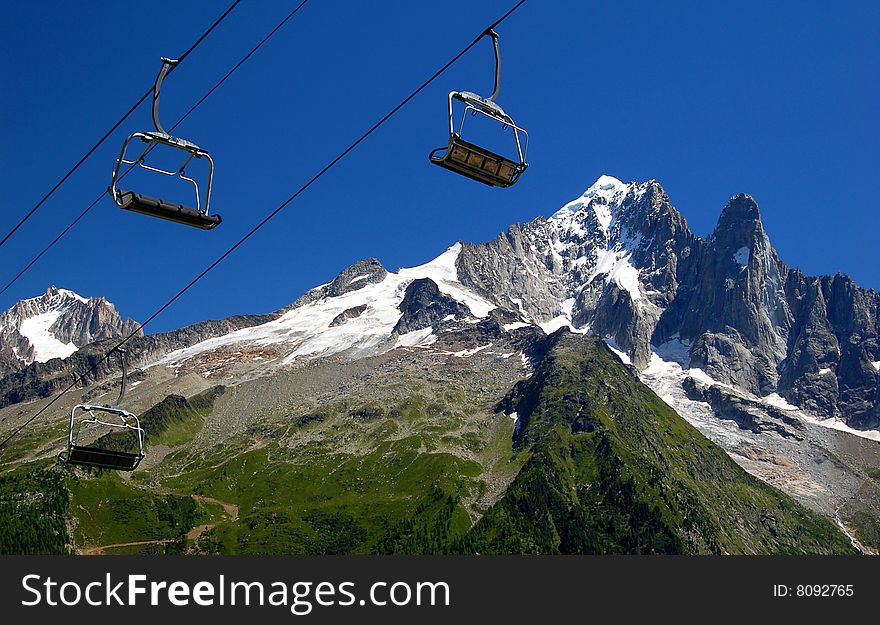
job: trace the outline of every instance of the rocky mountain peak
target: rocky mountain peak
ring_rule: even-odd
[[[471,313],[467,306],[442,293],[436,283],[431,278],[418,278],[410,282],[406,288],[403,299],[398,307],[402,314],[392,332],[396,334],[403,334],[436,326],[448,319],[471,317]]]
[[[687,225],[682,215],[673,208],[663,187],[656,181],[624,183],[615,178],[603,175],[580,197],[568,203],[550,217],[549,221],[556,226],[561,241],[587,242],[597,245],[625,247],[634,250],[656,239],[665,242],[679,231],[687,230]]]
[[[333,297],[363,288],[369,284],[374,284],[382,281],[388,273],[377,258],[361,259],[344,270],[327,286],[326,296]]]
[[[12,308],[19,312],[23,317],[35,314],[39,314],[49,310],[59,308],[70,302],[75,301],[85,302],[88,301],[74,292],[66,289],[60,289],[54,285],[50,285],[44,294],[36,297],[20,300],[14,304]]]
[[[731,198],[721,215],[715,230],[704,245],[699,272],[692,292],[685,293],[687,304],[679,329],[680,336],[691,342],[691,365],[707,371],[714,378],[763,396],[777,390],[778,366],[786,355],[792,315],[785,291],[785,284],[788,268],[780,261],[761,224],[759,207],[750,195],[740,194]]]
[[[288,306],[280,310],[277,314],[282,314],[322,299],[326,297],[335,297],[364,288],[368,285],[382,282],[389,273],[377,258],[369,258],[359,260],[350,266],[342,270],[331,282],[312,288]]]
[[[746,194],[740,194],[732,197],[721,213],[715,229],[709,240],[718,250],[729,250],[741,260],[748,260],[746,249],[750,254],[757,245],[770,246],[762,225],[758,204],[752,197]],[[748,264],[741,261],[739,264]]]
[[[640,371],[649,364],[654,349],[673,340],[685,366],[700,368],[715,380],[763,397],[775,392],[821,415],[845,414],[849,422],[871,427],[880,421],[878,396],[877,295],[860,288],[847,277],[807,278],[783,264],[764,229],[758,204],[748,193],[731,196],[708,240],[697,237],[656,180],[628,184],[604,175],[578,197],[547,218],[512,227],[507,233],[485,244],[464,246],[456,265],[461,282],[501,307],[521,314],[523,321],[538,324],[548,332],[563,325],[611,339]]]
[[[756,201],[751,195],[744,193],[740,193],[731,197],[728,203],[722,211],[719,220],[719,224],[726,221],[732,221],[742,223],[760,221],[760,210]]]
[[[123,321],[113,304],[102,297],[85,298],[72,291],[51,285],[43,295],[19,301],[0,315],[0,374],[5,374],[25,367],[33,362],[45,362],[53,358],[66,358],[79,348],[96,341],[127,335],[137,330],[138,324],[130,319]]]

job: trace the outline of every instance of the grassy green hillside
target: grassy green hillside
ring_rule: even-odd
[[[179,395],[170,395],[141,415],[139,421],[145,433],[144,438],[145,443],[175,446],[183,444],[191,440],[203,426],[205,418],[211,413],[215,399],[225,392],[225,387],[217,386],[188,399]],[[137,435],[130,431],[115,431],[99,437],[91,446],[120,451],[137,452]]]
[[[455,366],[395,366],[369,371],[370,381],[314,403],[294,402],[253,414],[242,413],[281,388],[277,381],[256,381],[225,389],[221,386],[188,398],[171,395],[141,415],[147,432],[148,458],[131,474],[57,466],[49,459],[18,466],[0,475],[0,552],[9,553],[429,554],[460,553],[852,553],[849,540],[830,522],[744,472],[722,450],[697,432],[632,375],[599,340],[559,332],[547,343],[553,347],[531,377],[515,385],[516,368],[499,377],[464,360]],[[125,446],[132,442],[107,436],[99,444]],[[852,515],[870,519],[868,512],[853,509]],[[507,413],[519,413],[517,430]],[[230,419],[242,425],[228,432]],[[51,450],[50,440],[35,443]]]
[[[502,499],[491,508],[462,541],[463,551],[483,553],[634,553],[706,554],[717,553],[853,553],[852,545],[831,521],[810,511],[776,489],[747,474],[720,449],[697,432],[628,371],[600,340],[564,334],[532,377],[518,385],[504,402],[506,409],[519,412],[516,446],[530,450],[532,455]]]

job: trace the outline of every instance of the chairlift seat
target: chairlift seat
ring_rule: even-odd
[[[498,34],[491,28],[482,33],[492,39],[495,57],[495,74],[494,89],[491,95],[485,98],[473,92],[467,91],[451,91],[448,96],[448,111],[449,139],[448,146],[435,149],[429,155],[430,162],[449,170],[490,186],[506,188],[514,185],[528,166],[525,159],[528,147],[528,133],[522,128],[518,126],[496,101],[500,86],[501,61]],[[479,114],[502,124],[502,128],[511,128],[517,150],[518,162],[514,161],[462,139],[464,122],[469,112],[475,116]],[[458,129],[454,125],[454,100],[462,102],[465,106]]]
[[[84,446],[73,445],[67,454],[65,461],[70,464],[126,471],[134,470],[139,464],[144,455]]]
[[[113,170],[112,181],[108,191],[119,208],[206,230],[213,229],[222,222],[220,216],[210,214],[210,209],[213,180],[214,164],[210,154],[191,141],[173,136],[164,130],[159,119],[159,94],[165,75],[180,61],[162,57],[162,65],[153,87],[152,115],[155,131],[135,132],[125,139]],[[136,166],[154,173],[171,177],[190,183],[193,187],[195,195],[194,208],[118,188],[118,182]],[[170,170],[157,166],[145,164],[147,155],[158,144],[186,153],[185,159],[179,167]],[[186,167],[193,159],[203,159],[207,160],[208,172],[202,201],[198,180],[186,175]],[[136,139],[147,145],[136,158],[126,157],[130,142]],[[122,165],[132,166],[121,174]]]
[[[127,371],[125,353],[121,346],[117,346],[113,351],[118,351],[121,357],[122,375],[119,395],[115,404],[84,403],[75,405],[71,410],[69,423],[67,449],[58,455],[61,463],[127,471],[135,470],[144,456],[144,431],[136,415],[120,407],[125,395]],[[123,440],[122,445],[118,445],[116,440],[109,438],[106,445],[101,443],[109,435],[101,436],[89,445],[78,445],[80,429],[85,425],[107,428],[112,432],[123,432],[134,437],[137,452],[123,451],[134,447]],[[76,423],[78,413],[88,413],[89,417]]]
[[[190,207],[160,199],[147,196],[136,192],[119,190],[118,194],[119,199],[118,204],[120,208],[160,218],[206,230],[213,229],[222,222],[221,216],[216,214],[208,215]]]
[[[488,185],[505,188],[513,185],[524,170],[525,166],[462,139],[457,135],[451,134],[447,148],[438,148],[430,153],[430,162]]]

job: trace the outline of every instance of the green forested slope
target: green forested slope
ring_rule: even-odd
[[[717,446],[704,437],[635,378],[600,340],[560,332],[551,351],[531,378],[518,384],[504,402],[507,410],[517,410],[520,420],[515,444],[532,455],[503,497],[483,517],[460,544],[463,551],[482,553],[785,553],[853,553],[850,542],[831,521],[812,512],[774,488],[747,474]]]

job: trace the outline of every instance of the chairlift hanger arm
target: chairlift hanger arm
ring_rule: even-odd
[[[154,84],[152,102],[152,116],[154,125],[157,132],[163,135],[169,135],[162,126],[159,117],[159,102],[162,83],[165,77],[180,61],[161,57],[162,65]]]
[[[492,95],[486,99],[493,103],[498,96],[500,89],[501,63],[499,40],[499,35],[491,28],[484,33],[492,38],[495,57],[495,74],[494,89]]]
[[[126,360],[127,350],[121,347],[117,347],[115,351],[119,352],[122,371],[122,375],[119,395],[114,406],[121,406],[125,396],[127,377],[127,365]]]

